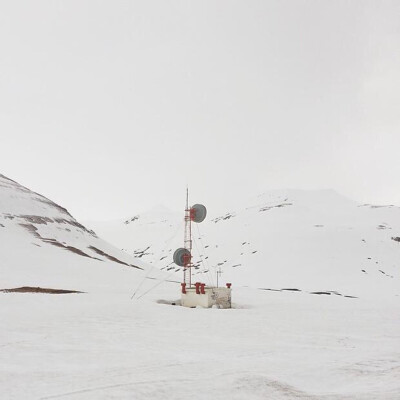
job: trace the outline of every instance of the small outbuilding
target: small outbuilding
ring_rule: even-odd
[[[231,284],[227,282],[226,287],[208,287],[203,283],[197,282],[194,286],[190,288],[186,288],[186,284],[182,283],[181,305],[185,307],[196,308],[194,307],[212,308],[214,305],[216,308],[227,309],[232,307],[231,298]]]

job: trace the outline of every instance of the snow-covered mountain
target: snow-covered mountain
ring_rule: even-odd
[[[5,176],[0,175],[0,289],[6,289],[24,286],[52,288],[61,288],[85,291],[94,288],[113,288],[112,281],[120,285],[124,282],[131,283],[143,275],[143,271],[146,267],[145,263],[126,254],[98,237],[94,231],[88,229],[73,218],[66,209],[43,196],[32,191]]]
[[[356,203],[331,190],[314,191],[286,190],[268,192],[250,200],[239,209],[229,210],[223,215],[213,215],[212,207],[209,207],[209,215],[203,223],[193,225],[195,278],[208,284],[216,284],[216,271],[221,270],[220,278],[237,286],[245,286],[276,290],[288,289],[313,294],[339,295],[356,297],[370,295],[391,296],[400,294],[400,207],[382,206]],[[172,255],[175,249],[182,246],[183,236],[183,213],[174,213],[159,207],[143,214],[135,215],[122,221],[89,223],[107,240],[131,254],[164,270],[177,274],[176,279],[181,279],[182,269],[172,263]]]
[[[399,300],[393,296],[399,293],[399,208],[393,207],[361,206],[332,192],[272,192],[249,201],[244,207],[221,215],[210,215],[204,223],[194,227],[196,278],[205,282],[214,279],[217,268],[222,268],[221,281],[233,281],[233,310],[193,309],[166,305],[179,298],[179,283],[164,280],[168,276],[180,281],[182,272],[171,263],[172,253],[183,241],[183,216],[160,207],[119,222],[94,225],[96,233],[114,241],[121,249],[113,247],[74,219],[64,208],[0,175],[0,290],[25,286],[84,291],[88,293],[65,295],[0,292],[0,391],[2,399],[155,399],[228,399],[397,400],[399,396]],[[155,275],[163,279],[143,279]],[[343,295],[361,296],[354,300]],[[331,295],[310,294],[323,291]]]

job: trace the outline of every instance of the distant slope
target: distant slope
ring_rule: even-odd
[[[314,191],[289,190],[285,191],[271,191],[251,200],[240,209],[228,211],[222,215],[213,215],[211,207],[206,221],[193,227],[194,247],[195,279],[215,285],[217,269],[221,268],[221,281],[232,281],[234,285],[247,286],[277,290],[292,289],[311,294],[361,296],[373,295],[387,296],[400,295],[400,207],[391,206],[361,205],[330,190]],[[178,274],[177,278],[181,277],[182,269],[172,264],[172,252],[183,243],[183,215],[161,210],[154,210],[142,215],[137,215],[126,220],[104,223],[90,223],[93,227],[111,242],[161,269]]]
[[[113,278],[116,283],[120,276],[121,280],[115,287],[125,282],[127,272],[132,280],[140,279],[147,264],[123,252],[99,238],[94,231],[88,229],[73,218],[66,209],[43,196],[34,192],[12,180],[0,174],[0,289],[8,289],[20,286],[41,286],[51,288],[64,288],[84,291],[93,288],[100,288],[113,287]]]

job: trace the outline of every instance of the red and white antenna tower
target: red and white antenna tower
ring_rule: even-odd
[[[189,192],[187,187],[186,193],[186,197],[185,218],[184,247],[177,249],[174,253],[173,257],[174,263],[179,266],[183,266],[183,279],[182,288],[186,287],[191,288],[192,284],[191,280],[192,268],[192,234],[191,227],[192,221],[196,223],[202,222],[205,218],[207,213],[206,207],[201,204],[196,204],[190,208],[189,203]]]

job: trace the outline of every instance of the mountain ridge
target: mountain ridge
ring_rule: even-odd
[[[98,237],[96,233],[79,222],[69,213],[67,209],[38,193],[1,174],[0,179],[0,239],[1,247],[0,262],[2,266],[0,273],[0,289],[7,289],[17,286],[71,287],[85,291],[92,285],[106,287],[106,283],[101,275],[96,276],[96,267],[105,275],[111,275],[112,268],[118,269],[122,267],[134,270],[144,270],[148,267],[146,263],[125,253]],[[91,276],[90,280],[79,279],[79,273],[86,274],[89,270]],[[97,267],[99,263],[104,265],[107,270]],[[118,276],[120,272],[116,271],[114,275]]]
[[[310,191],[293,189],[267,192],[254,197],[240,207],[223,214],[214,214],[211,210],[203,224],[193,224],[193,247],[194,279],[205,280],[208,284],[215,283],[217,270],[221,269],[225,280],[241,285],[279,290],[289,288],[315,293],[336,292],[355,297],[371,294],[375,291],[395,295],[400,293],[400,246],[393,238],[400,237],[400,207],[363,205],[332,190]],[[183,270],[172,263],[172,252],[183,244],[183,214],[169,213],[161,218],[148,212],[136,216],[136,220],[128,225],[119,220],[109,224],[91,223],[92,227],[117,246],[132,254],[142,254],[142,259],[162,269],[181,276]]]

